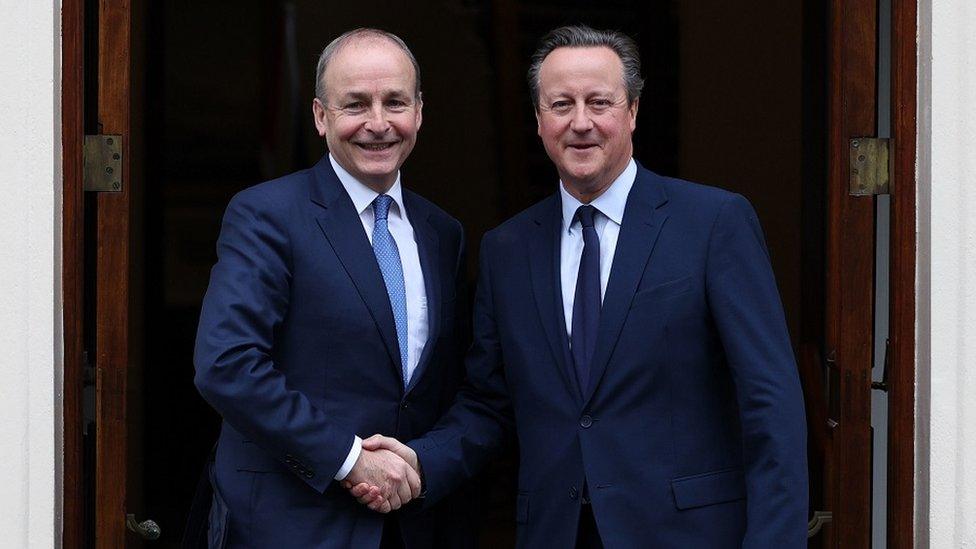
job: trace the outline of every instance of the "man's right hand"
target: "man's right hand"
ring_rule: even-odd
[[[370,450],[364,447],[355,465],[344,480],[346,486],[365,485],[371,487],[374,503],[370,507],[381,512],[387,512],[398,509],[420,494],[421,484],[419,475],[414,468],[394,452],[384,449]]]

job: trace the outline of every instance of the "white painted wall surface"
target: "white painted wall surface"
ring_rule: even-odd
[[[61,210],[60,131],[60,2],[33,2],[25,0],[0,0],[0,510],[0,547],[53,547],[60,544],[60,516],[61,390],[60,214]]]
[[[918,546],[937,548],[976,548],[976,406],[976,29],[976,3],[971,0],[921,0],[920,5],[919,187],[918,388],[918,529]]]

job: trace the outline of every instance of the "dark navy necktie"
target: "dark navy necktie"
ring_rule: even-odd
[[[397,245],[388,227],[388,213],[393,200],[390,196],[383,194],[376,197],[373,203],[375,222],[372,237],[372,243],[374,251],[389,297],[394,319],[401,360],[402,375],[405,388],[409,384],[408,353],[408,324],[405,285],[401,260]]]
[[[584,245],[580,262],[573,307],[571,340],[572,352],[577,376],[581,390],[585,393],[588,388],[590,365],[595,346],[601,308],[600,261],[600,244],[594,225],[594,216],[597,210],[593,206],[583,205],[578,208],[574,218],[579,220],[582,226],[582,233]]]

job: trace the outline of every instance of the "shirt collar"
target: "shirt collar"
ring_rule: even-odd
[[[334,158],[329,152],[329,160],[340,182],[351,199],[358,215],[362,214],[366,209],[371,207],[374,200],[379,194],[349,174]],[[405,219],[407,218],[402,197],[402,187],[398,170],[395,182],[385,194],[391,197],[396,205],[396,208],[391,208],[391,215],[399,215]]]
[[[627,166],[623,171],[604,192],[590,203],[602,214],[618,225],[622,225],[622,220],[628,196],[636,178],[637,172],[636,162],[631,158]],[[574,217],[579,206],[584,205],[566,190],[561,180],[559,186],[562,208],[562,232],[569,232]]]

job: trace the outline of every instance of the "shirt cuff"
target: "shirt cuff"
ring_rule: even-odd
[[[362,438],[355,436],[353,444],[345,460],[333,479],[339,481],[344,480],[348,475],[357,462],[362,450]]]

